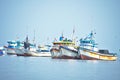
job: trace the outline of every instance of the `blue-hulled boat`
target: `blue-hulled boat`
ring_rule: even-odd
[[[0,47],[0,56],[4,55],[5,52],[3,47]]]

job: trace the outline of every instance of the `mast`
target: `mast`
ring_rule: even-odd
[[[35,29],[34,31],[34,35],[33,40],[33,44],[35,44]]]
[[[27,44],[29,40],[28,39],[28,34],[26,37],[26,42]]]
[[[75,36],[74,38],[75,30],[75,25],[73,28],[72,39],[72,40],[75,44]]]
[[[26,28],[26,37],[25,42],[28,43],[29,42],[28,37],[28,25]]]

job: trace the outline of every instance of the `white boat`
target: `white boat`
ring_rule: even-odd
[[[17,42],[13,40],[9,41],[7,41],[8,45],[9,46],[5,46],[6,50],[6,53],[10,55],[16,55],[15,49],[17,46]]]
[[[51,57],[51,56],[50,52],[39,52],[34,50],[36,49],[28,49],[30,50],[25,49],[24,52],[24,54],[17,54],[17,56],[23,56],[36,57]],[[33,48],[33,47],[32,46],[32,48]]]
[[[25,40],[24,45],[23,47],[25,48],[19,49],[21,48],[17,49],[16,50],[17,54],[15,55],[20,56],[34,56],[32,55],[36,54],[37,50],[36,52],[36,45],[34,44],[29,43],[28,40],[28,35],[26,38],[26,42]]]
[[[73,59],[78,58],[78,53],[76,48],[75,50],[75,43],[71,40],[67,40],[67,38],[63,40],[63,35],[62,35],[59,40],[60,41],[57,41],[53,42],[53,46],[51,50],[52,59],[53,58],[66,59]]]
[[[22,53],[18,53],[17,56],[23,56],[36,57],[51,57],[51,55],[49,51],[45,48],[39,46],[40,50],[39,48],[40,52],[36,50],[36,45],[28,42],[28,37],[26,37],[26,41],[24,43],[24,49],[15,49],[19,52],[20,52]]]
[[[6,53],[10,55],[16,55],[17,53],[21,53],[21,50],[18,49],[23,49],[23,43],[19,41],[11,40],[6,42],[8,43],[8,46],[4,46],[5,50]]]
[[[39,56],[44,57],[51,57],[50,48],[52,46],[48,45],[39,45],[38,48],[37,52],[39,53]]]

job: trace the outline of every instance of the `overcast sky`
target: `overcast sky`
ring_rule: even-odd
[[[64,37],[71,38],[71,37],[73,30],[74,26],[75,28],[75,36],[76,36],[78,40],[83,37],[90,33],[92,30],[96,32],[95,39],[98,44],[99,44],[98,47],[104,49],[108,49],[112,52],[117,52],[117,54],[120,47],[120,0],[0,0],[0,45],[2,45],[7,44],[7,40],[16,40],[18,36],[20,38],[18,39],[22,41],[25,40],[26,35],[28,34],[30,40],[32,41],[34,37],[34,30],[35,32],[35,38],[36,42],[40,44],[49,42],[50,43],[56,38],[58,39],[63,32],[64,36]]]

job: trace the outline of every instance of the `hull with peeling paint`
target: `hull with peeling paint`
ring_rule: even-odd
[[[117,58],[116,54],[112,53],[101,53],[98,51],[97,53],[96,51],[86,50],[80,49],[79,52],[80,56],[82,60],[102,60],[113,61],[117,60]]]

